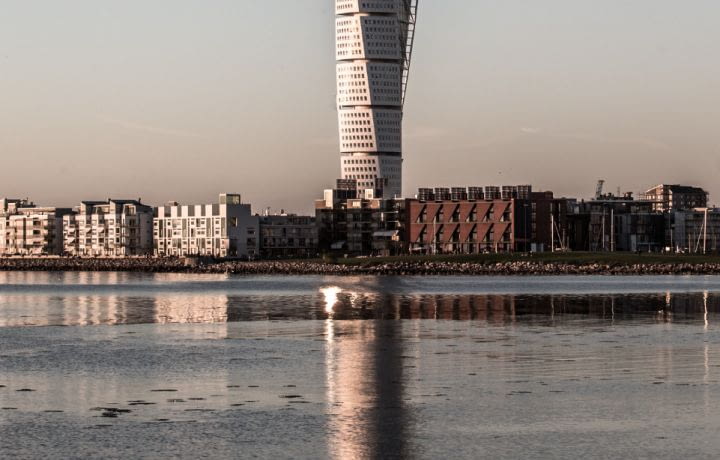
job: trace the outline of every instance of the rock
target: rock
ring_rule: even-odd
[[[460,262],[408,261],[386,262],[375,265],[346,265],[313,261],[263,261],[251,262],[235,261],[211,262],[186,265],[184,259],[164,258],[99,259],[53,258],[0,258],[0,270],[59,271],[116,271],[162,273],[190,273],[260,275],[323,275],[346,276],[371,275],[405,275],[409,276],[426,275],[538,275],[556,274],[577,275],[639,275],[682,274],[720,274],[720,263],[681,264],[665,263],[606,264],[596,263],[572,263],[532,261],[514,261],[489,263],[475,262]]]

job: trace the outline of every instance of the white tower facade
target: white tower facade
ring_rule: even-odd
[[[385,198],[400,197],[402,192],[402,130],[403,108],[412,52],[418,0],[336,0],[336,67],[339,133],[341,157],[341,179],[355,179],[359,189],[381,189]]]

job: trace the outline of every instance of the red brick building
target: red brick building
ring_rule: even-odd
[[[409,252],[416,254],[471,254],[522,251],[528,250],[531,233],[531,209],[529,200],[512,198],[502,199],[485,199],[478,196],[468,199],[464,195],[457,199],[407,199],[405,206],[405,233]]]

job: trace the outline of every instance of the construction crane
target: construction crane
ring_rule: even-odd
[[[601,179],[602,180],[598,180],[596,189],[595,198],[597,199],[601,199],[602,197],[603,189],[605,182],[605,180]]]

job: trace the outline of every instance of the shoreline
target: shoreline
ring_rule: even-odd
[[[225,261],[187,264],[184,259],[165,259],[143,258],[124,259],[18,258],[0,258],[0,271],[77,272],[124,272],[257,275],[321,275],[344,276],[377,275],[400,276],[467,276],[592,275],[720,275],[720,262],[653,262],[639,263],[578,261],[577,263],[563,261],[525,260],[491,261],[465,261],[401,260],[396,261],[365,259],[360,263],[335,263],[316,261]]]

